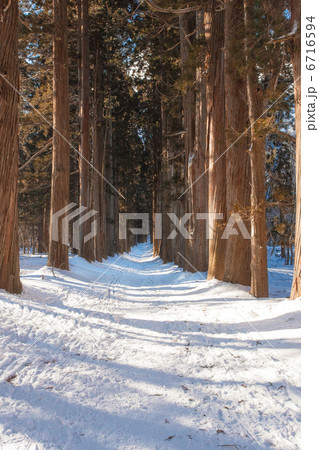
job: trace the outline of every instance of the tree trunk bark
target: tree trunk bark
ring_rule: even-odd
[[[117,232],[118,216],[117,217],[118,212],[117,207],[119,200],[118,195],[105,181],[104,185],[105,195],[105,207],[106,213],[105,217],[106,221],[105,223],[106,227],[106,250],[108,256],[113,256],[116,251]],[[105,177],[109,182],[115,185],[117,179],[114,175],[114,169],[115,167],[113,155],[113,129],[112,114],[111,93],[110,95],[108,109],[108,114],[106,132],[106,145],[104,165]],[[108,79],[109,89],[111,84],[111,83],[110,73]]]
[[[226,157],[221,155],[226,150],[225,135],[225,96],[224,73],[224,10],[218,8],[219,5],[217,0],[209,0],[208,5],[208,16],[206,33],[209,51],[208,55],[207,106],[208,133],[207,137],[209,170],[208,171],[208,207],[209,213],[218,213],[223,215],[223,221],[213,220],[210,224],[211,233],[212,235],[209,241],[209,256],[208,281],[214,277],[220,280],[224,279],[226,240],[221,238],[224,230],[224,220],[226,220]]]
[[[196,73],[195,127],[194,148],[194,156],[192,164],[192,182],[197,182],[193,184],[192,203],[193,201],[192,210],[195,214],[193,237],[192,247],[193,253],[193,257],[191,261],[198,271],[205,272],[208,270],[208,249],[206,235],[206,224],[205,220],[199,219],[195,216],[198,214],[203,214],[207,213],[208,207],[208,200],[207,196],[208,192],[207,174],[203,175],[206,169],[207,157],[206,151],[207,147],[206,142],[207,107],[206,92],[206,81],[203,67],[198,67]],[[196,18],[197,39],[204,35],[204,11],[198,11]]]
[[[79,13],[79,17],[81,26],[81,46],[80,63],[81,67],[80,74],[80,150],[81,157],[79,159],[80,185],[80,205],[88,208],[87,212],[91,209],[90,174],[90,121],[89,102],[90,82],[89,53],[89,25],[88,0],[81,0],[79,5],[81,9]],[[80,235],[80,256],[85,258],[89,262],[93,261],[94,257],[94,253],[93,240],[84,243],[84,237],[90,233],[91,226],[89,220],[82,224]]]
[[[95,60],[94,89],[94,136],[93,159],[93,165],[97,170],[92,172],[93,183],[92,184],[93,209],[98,212],[97,220],[98,224],[96,235],[94,239],[95,257],[97,261],[102,262],[103,254],[103,250],[105,247],[105,233],[103,230],[103,220],[102,215],[103,209],[103,202],[105,198],[103,194],[103,179],[100,174],[103,172],[103,164],[105,143],[104,139],[105,137],[104,114],[104,82],[102,62],[99,45],[99,33],[96,37]]]
[[[268,281],[267,258],[267,237],[266,220],[265,197],[265,139],[256,136],[252,126],[251,147],[250,153],[251,161],[251,186],[252,190],[251,195],[251,281],[251,293],[256,297],[268,297]],[[257,92],[249,87],[247,91],[253,91],[249,96],[253,96]],[[253,115],[251,121],[252,124],[259,115]]]
[[[13,0],[9,3],[5,0],[0,0],[0,40],[1,44],[0,57],[0,173],[0,288],[16,294],[21,293],[22,287],[20,280],[18,226],[17,193],[19,151],[18,146],[18,106],[19,98],[18,93],[13,89],[19,89],[18,48],[18,29],[19,25],[18,0]],[[8,83],[3,77],[7,78]]]
[[[250,161],[248,152],[249,148],[249,138],[247,134],[242,136],[249,124],[249,117],[247,103],[247,86],[246,79],[241,76],[234,62],[234,56],[238,59],[238,54],[234,55],[234,50],[231,43],[236,39],[236,33],[242,33],[238,28],[238,23],[243,23],[244,17],[243,0],[226,0],[225,7],[225,93],[226,119],[226,148],[229,148],[226,155],[227,197],[227,206],[228,220],[232,213],[239,213],[248,231],[250,231],[250,201],[251,189],[250,185],[251,179]],[[224,281],[249,286],[251,282],[251,273],[250,269],[251,259],[251,243],[249,239],[244,239],[242,233],[237,229],[238,235],[232,235],[227,239]],[[242,65],[246,64],[243,56]]]
[[[48,265],[64,270],[69,270],[68,251],[68,246],[62,242],[62,222],[60,218],[58,228],[58,241],[52,240],[53,226],[53,215],[68,205],[69,201],[69,137],[69,88],[68,53],[67,30],[67,0],[54,0],[54,30],[53,53],[53,141],[52,168],[51,191],[50,226]]]
[[[153,257],[160,255],[161,242],[161,238],[157,234],[160,230],[161,225],[162,221],[160,219],[160,224],[156,223],[157,214],[161,213],[161,194],[160,196],[161,184],[160,182],[161,178],[161,135],[157,125],[156,125],[159,121],[154,113],[153,122],[154,124],[152,132],[152,143],[153,183],[153,206],[152,229]],[[153,95],[153,99],[154,103],[160,100],[156,93],[157,92],[154,88]]]
[[[183,255],[190,264],[187,264],[185,260],[182,260],[182,265],[188,270],[193,272],[195,263],[194,240],[196,232],[196,226],[194,214],[195,213],[194,206],[195,197],[199,187],[197,184],[193,184],[194,180],[195,134],[195,121],[196,99],[194,86],[196,78],[196,69],[190,66],[189,57],[190,49],[194,36],[188,37],[196,29],[196,16],[193,12],[181,14],[179,17],[181,61],[184,90],[183,97],[183,120],[182,125],[185,132],[183,136],[184,149],[185,153],[184,159],[185,187],[186,191],[183,197],[183,201],[185,208],[185,213],[192,214],[185,227],[193,238],[191,239],[185,239],[184,245],[185,251]]]
[[[38,224],[37,227],[37,233],[38,249],[38,253],[45,253],[44,240],[43,220],[43,216],[42,219]]]
[[[295,237],[295,252],[294,273],[290,299],[295,299],[301,296],[301,77],[301,36],[300,31],[301,9],[301,4],[300,0],[292,0],[291,3],[292,23],[298,22],[298,29],[293,44],[293,57],[292,57],[294,81],[295,111],[296,144],[296,214]]]
[[[161,105],[161,113],[162,135],[162,161],[161,184],[161,192],[160,190],[162,213],[162,236],[160,250],[160,256],[164,263],[172,262],[171,255],[170,257],[173,244],[173,240],[168,240],[168,237],[174,228],[167,214],[171,212],[172,197],[171,199],[172,189],[172,174],[169,162],[169,145],[167,136],[169,133],[168,117],[169,113],[167,106],[164,100],[162,98]]]
[[[206,273],[208,266],[208,252],[206,236],[206,225],[205,221],[197,218],[197,214],[207,213],[207,178],[204,174],[206,167],[206,116],[207,112],[206,97],[206,82],[202,68],[191,68],[189,64],[189,51],[195,36],[194,30],[198,39],[204,32],[204,11],[196,13],[181,14],[179,19],[180,29],[182,70],[189,78],[185,80],[187,88],[183,98],[183,108],[184,112],[183,129],[187,132],[184,136],[185,154],[185,186],[186,190],[183,201],[185,212],[192,214],[186,228],[193,239],[184,239],[185,257],[189,264],[182,260],[182,265],[189,271],[197,270]],[[187,36],[193,33],[192,38]]]
[[[251,294],[257,297],[268,297],[268,280],[267,257],[267,242],[265,184],[265,137],[264,132],[259,130],[256,122],[265,110],[265,100],[262,88],[258,85],[258,81],[255,63],[250,60],[248,53],[248,48],[252,48],[252,43],[256,42],[254,34],[250,32],[247,0],[244,0],[246,40],[245,49],[247,61],[247,93],[251,134],[250,158],[251,164]]]

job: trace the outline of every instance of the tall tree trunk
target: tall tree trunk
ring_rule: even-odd
[[[123,252],[122,247],[123,247],[122,242],[119,238],[119,224],[120,202],[120,196],[116,195],[118,196],[114,196],[114,254],[118,254]],[[118,178],[119,180],[118,172],[119,172],[118,168],[119,164],[117,155],[113,152],[113,175],[114,185],[118,191],[119,189],[119,183]],[[116,141],[115,144],[116,146]]]
[[[191,69],[189,58],[190,48],[194,37],[187,37],[195,31],[196,23],[196,17],[195,13],[184,13],[179,16],[181,63],[184,89],[183,102],[183,129],[185,132],[183,138],[185,153],[184,160],[185,170],[185,187],[186,191],[183,197],[183,201],[185,206],[185,212],[192,214],[185,227],[193,238],[195,233],[194,200],[195,193],[199,187],[196,184],[192,186],[194,181],[195,131],[195,91],[194,86],[196,78],[196,74],[195,67]],[[193,266],[197,263],[194,259],[194,239],[186,239],[184,244],[185,246],[185,254],[183,255],[192,265],[188,265],[184,259],[182,265],[190,271],[194,270]]]
[[[243,0],[226,0],[225,7],[225,93],[226,119],[226,146],[229,150],[226,155],[227,195],[227,207],[228,219],[232,213],[239,213],[242,218],[247,229],[250,230],[250,217],[249,219],[251,189],[250,184],[251,180],[250,161],[248,152],[249,146],[249,136],[242,136],[249,124],[249,117],[247,103],[247,84],[246,79],[242,77],[237,68],[234,59],[238,59],[238,54],[234,55],[234,50],[232,43],[236,40],[242,39],[242,25],[244,18]],[[238,229],[238,235],[232,235],[227,239],[224,281],[250,286],[251,281],[251,273],[250,269],[251,259],[251,244],[249,239],[245,239]],[[242,65],[245,64],[244,53]]]
[[[104,109],[104,82],[102,61],[99,41],[100,35],[98,32],[96,36],[94,86],[94,135],[93,158],[93,165],[97,170],[92,172],[93,183],[92,184],[93,209],[99,213],[97,218],[98,224],[97,232],[94,239],[95,249],[95,256],[96,260],[102,262],[103,254],[103,250],[105,247],[105,230],[103,230],[103,220],[102,216],[103,202],[105,198],[103,194],[103,179],[100,174],[103,172],[103,166],[105,142]]]
[[[116,251],[117,233],[117,227],[118,212],[116,208],[119,201],[118,195],[105,181],[104,185],[105,199],[105,208],[106,212],[105,216],[106,222],[105,221],[106,229],[106,246],[107,256],[113,256]],[[105,178],[112,184],[116,185],[116,178],[114,175],[114,169],[115,167],[113,155],[113,133],[112,110],[111,92],[109,96],[108,112],[106,132],[106,149],[104,155],[104,168]],[[108,78],[109,90],[111,85],[111,78],[109,73]]]
[[[196,75],[196,98],[195,105],[196,105],[195,116],[194,157],[192,163],[192,179],[194,183],[192,189],[192,201],[193,203],[192,210],[195,214],[193,237],[193,243],[192,247],[193,253],[192,263],[198,271],[205,272],[208,270],[208,249],[206,235],[206,224],[205,220],[196,218],[196,214],[202,214],[207,213],[208,207],[208,188],[207,177],[205,173],[207,160],[206,149],[207,149],[206,142],[207,107],[206,92],[206,79],[204,75],[204,69],[202,66],[197,68]],[[203,37],[204,31],[204,10],[197,12],[196,20],[197,38]]]
[[[43,216],[42,219],[38,224],[37,227],[37,233],[38,249],[38,253],[45,253],[44,239],[43,220]]]
[[[208,279],[216,278],[223,281],[224,275],[225,263],[226,241],[222,236],[224,229],[224,221],[226,218],[226,158],[222,155],[226,148],[225,139],[225,97],[224,74],[224,10],[219,8],[219,2],[216,0],[209,0],[208,5],[208,25],[206,31],[209,52],[208,54],[207,107],[208,133],[207,137],[208,153],[209,157],[208,162],[209,166],[208,175],[208,207],[209,213],[216,213],[223,214],[223,221],[213,220],[210,225],[212,235],[209,241],[209,256]]]
[[[157,222],[157,214],[161,214],[160,195],[160,178],[158,172],[153,178],[153,207],[152,228],[153,236],[152,234],[153,252],[153,257],[160,255],[161,240],[158,234],[161,226]]]
[[[248,9],[248,0],[244,0],[245,22],[246,37],[245,46],[245,50],[247,61],[247,93],[251,134],[250,158],[251,164],[251,293],[256,297],[268,297],[268,281],[267,258],[267,238],[265,196],[265,133],[259,130],[255,123],[263,113],[266,105],[263,90],[258,84],[256,66],[256,62],[251,60],[248,49],[252,47],[255,41],[255,35],[251,31],[249,25],[251,22]]]
[[[291,0],[291,19],[293,24],[296,23],[298,24],[297,32],[293,44],[293,57],[292,57],[294,81],[295,111],[296,144],[296,215],[295,238],[295,252],[294,275],[290,298],[293,299],[297,298],[301,296],[301,77],[301,36],[300,31],[301,9],[301,4],[300,0]]]
[[[162,217],[162,236],[160,250],[160,256],[164,263],[172,262],[172,259],[170,258],[171,250],[173,244],[171,240],[168,240],[168,237],[173,230],[172,223],[169,218],[167,213],[171,212],[172,197],[171,199],[172,189],[172,176],[171,169],[169,162],[169,145],[168,141],[169,119],[168,117],[169,113],[165,99],[162,98],[161,105],[162,142],[162,161],[161,184],[161,189],[160,193],[161,197]]]
[[[159,128],[157,124],[159,121],[154,112],[152,134],[152,154],[153,174],[152,178],[153,184],[153,207],[152,228],[153,236],[152,234],[153,252],[153,256],[157,256],[160,255],[161,239],[157,234],[160,230],[161,225],[156,222],[157,214],[161,213],[161,206],[160,202],[161,198],[160,191],[161,169],[161,136]],[[154,103],[161,102],[157,92],[155,88],[153,90],[153,99]]]
[[[179,246],[180,236],[178,231],[174,239],[168,239],[171,233],[175,230],[175,226],[168,215],[170,212],[178,216],[178,203],[176,200],[176,168],[172,159],[177,152],[175,139],[170,136],[174,133],[174,120],[173,113],[169,106],[168,100],[169,96],[163,95],[161,99],[161,119],[162,143],[161,148],[162,152],[160,190],[160,201],[162,216],[162,236],[160,248],[160,256],[165,263],[175,261]],[[161,88],[163,93],[167,92],[167,78],[165,73],[162,79],[162,84]]]
[[[69,270],[68,251],[68,246],[62,243],[62,221],[60,220],[58,226],[59,232],[57,241],[52,241],[53,225],[53,215],[68,205],[69,201],[69,110],[69,87],[67,25],[67,0],[54,0],[54,30],[53,53],[53,143],[52,166],[51,193],[50,226],[48,265],[64,270]]]
[[[91,208],[90,177],[90,160],[91,156],[90,151],[90,118],[89,103],[90,81],[89,50],[89,25],[88,0],[81,0],[79,4],[80,9],[79,16],[81,27],[81,43],[80,64],[81,66],[80,75],[80,150],[81,156],[79,160],[80,182],[80,205],[89,209]],[[90,233],[91,226],[89,220],[82,224],[81,229],[80,256],[91,262],[94,258],[93,240],[84,243],[84,237]]]
[[[46,196],[45,201],[43,215],[43,240],[44,252],[48,253],[49,249],[50,231],[50,200],[49,196]]]
[[[187,190],[181,206],[185,206],[185,212],[193,214],[187,224],[187,229],[192,238],[184,241],[185,252],[184,256],[190,264],[183,260],[183,265],[190,271],[196,270],[206,272],[208,268],[208,252],[206,236],[206,225],[205,221],[197,218],[197,214],[207,213],[207,177],[203,175],[206,168],[206,120],[207,116],[206,89],[206,80],[203,74],[203,68],[190,67],[189,54],[195,35],[198,39],[204,32],[204,11],[200,10],[197,14],[193,13],[181,14],[179,19],[180,29],[182,70],[186,75],[186,87],[183,99],[184,120],[183,129],[187,132],[184,136],[185,152],[185,186]]]
[[[20,280],[18,228],[17,193],[19,151],[18,146],[18,106],[19,98],[18,94],[14,89],[19,89],[18,48],[18,0],[13,0],[9,3],[4,0],[0,0],[0,40],[1,44],[0,57],[0,74],[6,77],[7,81],[0,77],[0,288],[12,293],[21,293],[22,287]]]

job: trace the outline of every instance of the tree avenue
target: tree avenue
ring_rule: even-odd
[[[48,252],[48,266],[68,271],[70,253],[77,254],[92,263],[127,251],[148,237],[134,234],[128,230],[140,225],[133,220],[124,237],[119,233],[121,213],[144,213],[150,216],[150,235],[154,256],[160,256],[164,262],[173,262],[189,271],[207,272],[207,278],[249,286],[254,297],[268,298],[268,255],[278,248],[286,264],[295,263],[291,299],[301,296],[301,196],[300,179],[301,87],[300,0],[287,2],[246,0],[205,1],[135,0],[53,0],[52,6],[39,1],[0,0],[0,288],[18,294],[22,288],[19,276],[19,251]],[[234,222],[229,235],[225,231],[233,217],[239,218],[250,236],[241,233],[239,223]],[[185,232],[174,232],[181,223]]]

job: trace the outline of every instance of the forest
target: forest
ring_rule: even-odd
[[[0,448],[73,449],[220,449],[300,449],[300,364],[301,226],[301,0],[0,0],[0,314],[2,323],[0,329]],[[317,23],[313,15],[304,18],[310,52]]]
[[[173,261],[186,270],[208,272],[208,277],[248,286],[255,297],[268,297],[267,262],[267,246],[279,246],[286,264],[295,264],[291,298],[300,297],[300,37],[299,27],[300,1],[210,1],[206,2],[92,1],[77,2],[20,1],[2,5],[1,43],[6,51],[1,53],[1,237],[0,254],[1,270],[0,287],[17,294],[20,290],[18,250],[48,252],[48,265],[68,270],[68,245],[52,240],[52,216],[72,202],[98,214],[96,236],[85,243],[84,238],[91,230],[90,218],[81,225],[79,250],[69,247],[88,261],[98,261],[130,249],[138,238],[128,231],[127,239],[119,239],[119,213],[148,213],[152,219],[150,228],[154,251],[165,262]],[[228,239],[222,239],[228,219],[239,215],[251,235],[251,240],[234,230]],[[173,239],[167,239],[175,227],[167,213],[175,214],[179,221],[188,213],[188,220],[184,224],[189,235],[187,239],[180,233]],[[157,213],[163,213],[161,237],[155,235],[154,218]],[[207,221],[195,218],[201,214],[209,214]],[[222,220],[212,219],[212,213],[222,214]],[[211,232],[206,236],[206,222]]]

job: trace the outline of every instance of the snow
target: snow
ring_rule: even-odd
[[[113,257],[102,263],[88,263],[77,256],[71,257],[69,273],[47,268],[45,255],[21,256],[23,295],[16,296],[0,291],[1,334],[0,341],[2,360],[0,366],[0,448],[9,449],[221,449],[269,449],[300,449],[300,301],[287,301],[292,277],[292,268],[284,265],[275,255],[270,257],[271,268],[269,272],[272,298],[257,300],[250,296],[247,288],[217,281],[207,282],[204,274],[184,272],[173,264],[163,264],[159,258],[153,258],[150,244],[139,244],[131,253]]]
[[[292,37],[297,34],[298,28],[298,24],[299,24],[297,19],[295,19],[292,30],[287,34],[284,36],[279,37],[277,40],[283,40],[289,38],[287,37]]]

